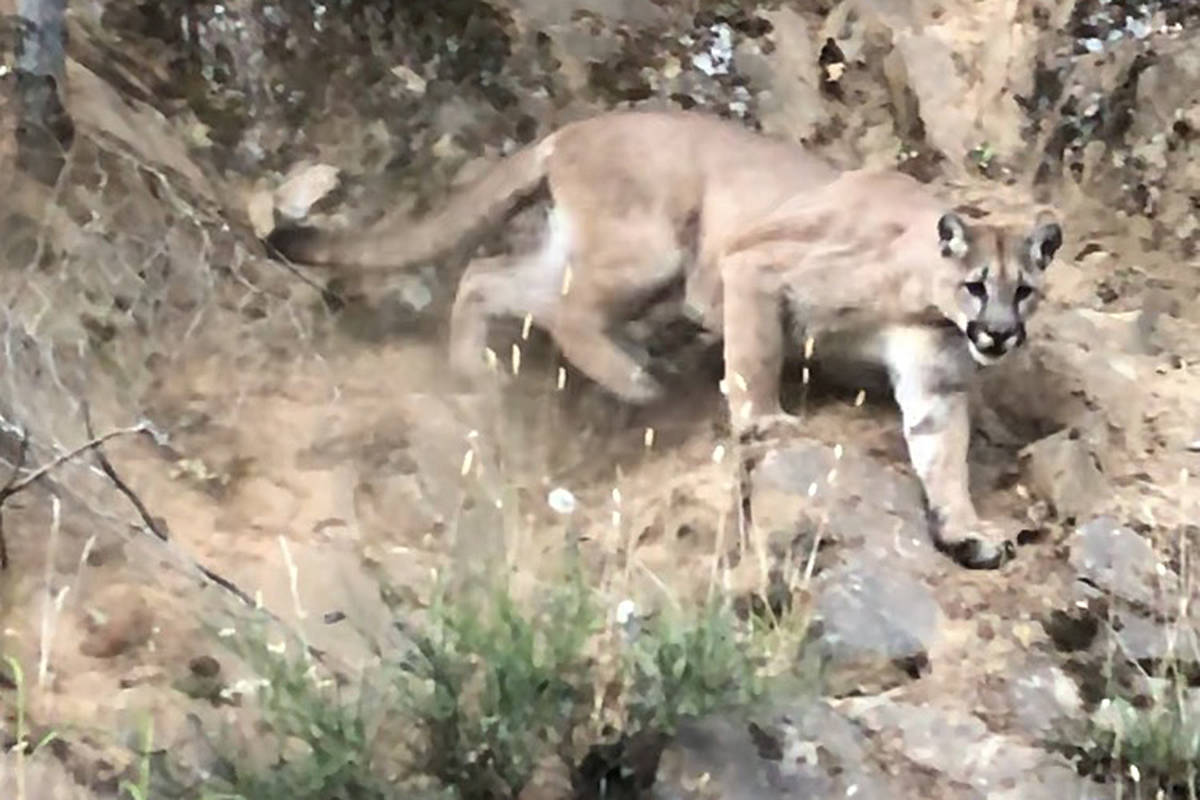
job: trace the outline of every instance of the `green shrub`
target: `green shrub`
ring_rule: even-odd
[[[479,596],[439,597],[431,609],[428,628],[414,637],[419,656],[400,677],[400,695],[406,699],[408,709],[428,734],[428,759],[423,768],[448,785],[458,787],[466,797],[487,796],[500,784],[515,792],[525,783],[541,755],[562,749],[591,711],[593,698],[589,683],[590,661],[585,651],[589,641],[603,629],[604,615],[578,577],[574,576],[548,593],[541,607],[522,614],[505,586],[481,590]]]
[[[349,702],[335,681],[317,682],[309,659],[288,653],[302,648],[272,649],[261,625],[242,625],[226,643],[261,676],[257,692],[267,740],[262,749],[278,755],[267,765],[246,755],[239,741],[226,737],[228,775],[209,784],[203,796],[208,800],[381,800],[391,797],[384,782],[373,773],[369,761],[372,743],[369,734],[375,714],[368,689],[360,691],[356,702]]]
[[[1106,699],[1092,716],[1089,755],[1123,780],[1164,791],[1166,796],[1195,799],[1200,788],[1196,778],[1200,767],[1200,700],[1188,701],[1185,687],[1176,687],[1150,699],[1149,704],[1135,704],[1121,697]]]
[[[268,648],[260,629],[241,625],[230,643],[264,679],[259,698],[263,721],[278,745],[279,759],[266,766],[234,757],[229,776],[209,787],[208,797],[253,800],[366,800],[400,796],[371,760],[380,713],[400,714],[412,735],[412,775],[426,775],[461,798],[513,797],[530,778],[539,762],[552,755],[572,765],[603,739],[645,731],[670,733],[681,718],[756,701],[768,687],[764,670],[772,637],[781,629],[737,618],[729,603],[716,599],[697,610],[673,608],[623,627],[608,622],[605,601],[572,570],[535,602],[519,604],[505,584],[474,584],[472,589],[439,590],[420,629],[407,631],[413,645],[407,652],[385,653],[376,675],[364,676],[361,684],[381,687],[351,703],[340,689],[318,688],[307,659]]]

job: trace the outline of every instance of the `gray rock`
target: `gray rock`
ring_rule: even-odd
[[[1021,455],[1021,465],[1029,486],[1038,497],[1047,499],[1052,503],[1060,518],[1083,516],[1096,511],[1110,496],[1108,481],[1098,465],[1094,447],[1085,437],[1070,429],[1065,429],[1026,446]]]
[[[1165,608],[1163,600],[1176,596],[1179,589],[1179,578],[1159,561],[1152,546],[1147,540],[1130,529],[1120,526],[1113,517],[1104,516],[1096,518],[1079,528],[1069,541],[1071,565],[1081,577],[1121,599],[1147,609]]]
[[[921,490],[916,478],[847,447],[839,460],[833,448],[813,441],[776,449],[766,454],[751,476],[751,506],[754,525],[771,540],[805,530],[818,530],[823,538],[841,543],[842,549],[888,561],[894,569],[931,575],[940,565],[941,556],[934,549],[928,533]],[[809,496],[810,487],[815,487],[815,494]],[[833,484],[829,479],[836,467]]]
[[[1016,723],[1025,731],[1035,736],[1040,736],[1054,731],[1060,723],[1077,716],[1083,704],[1076,683],[1059,668],[1048,662],[1022,671],[1011,680],[1008,689],[1010,704]]]
[[[1112,633],[1123,653],[1132,659],[1139,660],[1170,658],[1190,663],[1200,662],[1200,627],[1195,620],[1164,623],[1157,622],[1135,614],[1119,614],[1120,629]]]
[[[803,798],[813,800],[853,797],[868,800],[915,797],[1019,800],[1099,800],[1113,796],[1111,791],[1077,776],[1065,759],[1009,736],[994,734],[978,719],[965,712],[904,704],[880,697],[864,697],[832,704],[820,700],[790,703],[758,718],[748,715],[723,715],[685,722],[663,752],[654,787],[654,797],[664,800]]]
[[[738,797],[750,800],[767,800],[771,798],[828,796],[832,788],[831,779],[818,769],[806,763],[798,765],[786,779],[782,779],[777,762],[760,757],[745,729],[723,720],[708,720],[703,724],[681,729],[672,749],[663,755],[655,792],[657,798],[668,799]]]
[[[776,798],[881,798],[898,796],[870,759],[863,734],[824,702],[802,702],[770,715],[770,720],[756,726],[748,716],[715,716],[684,722],[662,755],[653,795],[660,800],[699,800],[703,798],[744,798],[748,800],[770,800]]]
[[[936,600],[919,578],[936,572],[943,564],[928,535],[920,489],[916,479],[849,448],[838,457],[833,448],[817,443],[800,443],[768,452],[752,474],[751,507],[753,522],[780,558],[795,538],[809,539],[794,550],[792,559],[807,559],[816,532],[826,541],[836,541],[834,564],[818,572],[815,584],[817,609],[823,628],[822,648],[828,660],[830,688],[835,695],[850,690],[881,690],[911,679],[901,660],[923,657],[936,637],[941,613]]]
[[[937,637],[941,610],[930,589],[914,578],[884,563],[855,558],[851,563],[822,574],[818,583],[816,603],[824,631],[824,641],[835,661],[856,661],[862,659],[902,659],[921,655],[930,649]]]
[[[1037,798],[1048,800],[1101,797],[1090,782],[1076,776],[1068,763],[1059,756],[1029,745],[1015,737],[992,733],[980,719],[962,710],[909,704],[882,697],[864,697],[842,701],[839,706],[846,716],[876,734],[875,738],[895,754],[941,776],[938,782],[951,782],[971,787],[982,797],[1010,800]]]

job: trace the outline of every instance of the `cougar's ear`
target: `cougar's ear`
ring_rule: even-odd
[[[968,251],[968,236],[966,226],[962,219],[956,214],[948,211],[939,218],[937,225],[941,253],[943,257],[951,257],[962,258]]]
[[[1028,238],[1030,260],[1038,269],[1045,270],[1062,244],[1062,232],[1061,227],[1054,217],[1047,212],[1042,212],[1037,218],[1034,229]]]

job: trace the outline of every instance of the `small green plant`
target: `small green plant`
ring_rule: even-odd
[[[121,795],[127,795],[132,800],[148,800],[150,796],[151,755],[154,735],[154,721],[152,715],[147,715],[140,732],[137,782],[121,781],[118,788]]]
[[[26,717],[27,697],[23,670],[18,660],[10,656],[5,656],[4,660],[11,673],[11,680],[15,687],[16,695],[16,741],[11,751],[15,754],[17,795],[18,800],[25,800],[27,788],[25,784],[26,759],[34,757],[45,747],[57,738],[56,732],[50,731],[43,735],[32,747],[29,742],[30,733]]]
[[[419,657],[402,679],[401,692],[410,711],[428,733],[428,759],[424,769],[446,784],[457,787],[465,797],[487,796],[499,786],[514,794],[528,779],[540,757],[562,749],[591,711],[590,663],[585,647],[603,627],[603,616],[591,595],[576,574],[547,594],[541,606],[526,613],[518,608],[506,586],[492,587],[475,594],[449,598],[441,592],[430,611],[428,630],[415,635]]]
[[[693,617],[674,610],[659,614],[646,630],[632,641],[626,652],[629,687],[628,707],[634,726],[672,732],[682,717],[697,716],[729,706],[750,703],[758,699],[765,686],[759,669],[761,641],[752,625],[741,625],[726,603],[714,597]]]
[[[1197,778],[1200,771],[1200,702],[1189,700],[1186,688],[1179,691],[1166,690],[1141,707],[1121,697],[1106,699],[1091,717],[1090,754],[1093,759],[1106,765],[1109,770],[1136,784],[1165,792],[1165,796],[1195,800],[1200,789]]]
[[[321,681],[312,663],[305,656],[271,646],[264,631],[257,625],[244,625],[229,641],[233,649],[262,676],[257,692],[265,729],[272,745],[269,751],[277,754],[269,764],[258,763],[242,754],[231,741],[228,777],[209,783],[203,796],[207,800],[382,800],[389,797],[385,782],[373,774],[370,766],[372,706],[364,689],[356,703],[347,703],[334,681]]]
[[[1118,800],[1125,788],[1131,788],[1134,797],[1153,797],[1157,800],[1196,800],[1200,790],[1200,695],[1191,687],[1195,679],[1195,651],[1191,649],[1186,654],[1171,650],[1147,669],[1143,663],[1122,658],[1123,653],[1113,646],[1098,670],[1107,683],[1104,698],[1087,718],[1081,733],[1083,745],[1065,748],[1079,756],[1081,771],[1114,780],[1118,787]]]
[[[970,150],[968,156],[982,172],[987,172],[995,156],[995,151],[989,143],[983,142]]]

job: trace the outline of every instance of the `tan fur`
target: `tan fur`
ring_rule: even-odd
[[[967,490],[967,386],[976,364],[995,361],[1024,340],[1023,322],[1035,309],[1043,272],[1062,235],[1047,217],[1030,231],[966,223],[923,185],[897,171],[838,171],[801,147],[752,133],[739,125],[692,113],[615,112],[568,125],[505,160],[434,216],[364,233],[314,234],[276,241],[279,250],[299,261],[384,268],[431,258],[502,215],[545,180],[552,201],[545,243],[535,253],[475,259],[460,281],[451,319],[451,361],[461,373],[480,375],[490,317],[528,315],[551,334],[570,363],[631,403],[650,401],[661,391],[639,360],[609,334],[639,312],[644,302],[683,277],[686,313],[724,342],[731,420],[741,432],[781,419],[779,376],[784,357],[802,347],[784,328],[784,311],[814,340],[819,354],[833,361],[882,365],[888,371],[901,409],[912,459],[926,492],[941,544],[971,566],[994,566],[1004,561],[1012,547],[978,520]],[[1014,300],[1018,284],[1030,296]]]

